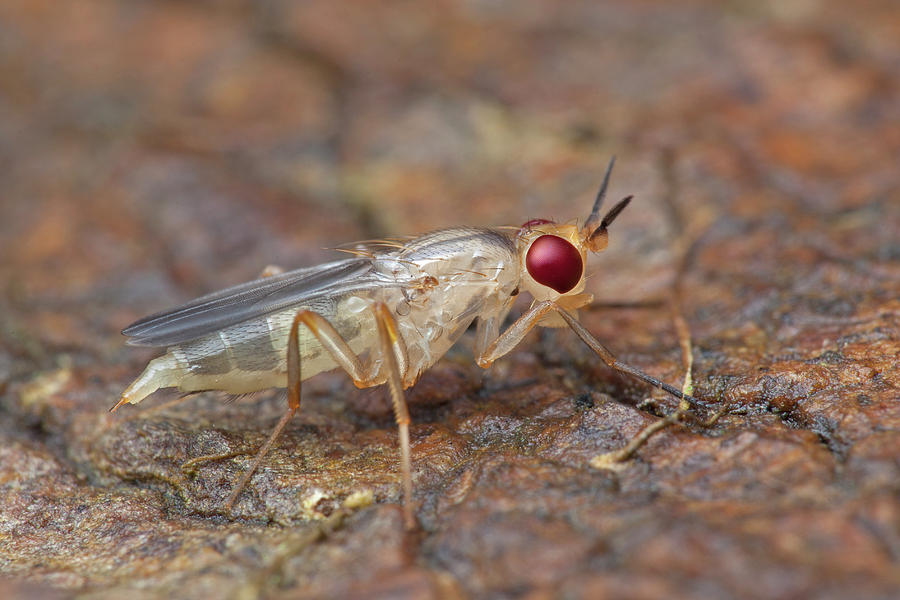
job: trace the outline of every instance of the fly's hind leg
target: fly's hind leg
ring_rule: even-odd
[[[349,345],[326,319],[313,311],[303,310],[296,315],[292,323],[288,341],[287,361],[288,379],[288,408],[235,487],[226,504],[226,510],[230,513],[239,496],[283,429],[299,408],[301,395],[301,362],[299,348],[299,325],[305,325],[359,388],[377,384],[379,365],[375,360],[369,369],[365,369]],[[412,488],[409,431],[410,419],[403,392],[403,377],[408,365],[407,349],[398,331],[396,322],[385,304],[379,302],[372,306],[379,339],[379,352],[386,368],[386,382],[389,387],[399,434],[401,454],[401,469],[404,503],[404,518],[407,528],[413,528],[415,524],[412,508]]]
[[[365,379],[361,363],[344,339],[324,317],[310,310],[300,310],[294,318],[289,332],[287,352],[287,374],[288,382],[287,395],[288,407],[264,444],[257,452],[252,462],[234,488],[225,505],[226,512],[230,514],[239,496],[284,428],[300,408],[302,378],[299,345],[299,325],[305,325],[313,335],[332,356],[341,368],[345,370],[356,383]]]

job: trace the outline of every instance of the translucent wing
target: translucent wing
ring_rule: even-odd
[[[379,280],[373,269],[371,258],[354,258],[297,270],[245,283],[199,298],[180,307],[143,318],[124,329],[122,333],[130,338],[127,344],[139,346],[169,346],[195,339],[247,320],[291,307],[307,305],[324,296],[333,296],[376,285]]]

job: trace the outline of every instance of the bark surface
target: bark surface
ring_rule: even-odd
[[[107,598],[550,597],[597,598],[897,598],[900,590],[900,148],[900,13],[887,2],[461,2],[235,0],[182,2],[32,0],[0,3],[0,567],[2,596]],[[636,199],[610,229],[610,249],[591,261],[588,288],[600,303],[579,318],[622,359],[678,387],[685,373],[672,300],[692,333],[694,394],[729,411],[711,428],[688,422],[655,435],[632,459],[611,470],[590,467],[592,457],[623,447],[634,434],[677,407],[673,399],[608,370],[569,330],[544,330],[485,372],[474,366],[469,335],[408,392],[419,533],[403,532],[396,430],[385,391],[357,390],[342,373],[322,374],[304,386],[303,404],[229,517],[222,512],[229,491],[286,406],[277,391],[231,402],[211,392],[175,404],[167,391],[110,415],[107,410],[155,352],[125,347],[118,330],[139,317],[256,276],[267,263],[294,268],[333,258],[328,246],[455,225],[520,224],[532,218],[584,219],[610,154],[619,156],[608,202],[633,193]],[[184,469],[187,460],[211,453],[230,456]]]

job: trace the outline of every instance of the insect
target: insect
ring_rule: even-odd
[[[600,216],[615,159],[611,159],[589,217],[581,227],[537,219],[516,228],[496,229],[466,227],[443,229],[396,244],[362,244],[352,249],[352,258],[266,277],[207,295],[178,308],[143,318],[123,330],[130,345],[166,347],[166,353],[150,362],[142,374],[125,390],[113,410],[125,403],[136,404],[159,388],[175,387],[184,392],[218,389],[235,395],[287,385],[287,409],[234,488],[225,506],[228,513],[288,421],[300,407],[302,381],[324,371],[341,367],[359,388],[388,385],[398,428],[405,523],[410,527],[414,525],[409,433],[410,418],[403,392],[440,359],[477,318],[475,361],[484,369],[516,347],[533,327],[570,327],[608,366],[657,387],[697,407],[707,404],[619,360],[580,324],[573,312],[593,301],[592,295],[584,292],[586,252],[600,252],[607,247],[609,226],[633,199],[629,195]],[[501,327],[518,293],[527,292],[534,298],[530,308],[501,332]]]

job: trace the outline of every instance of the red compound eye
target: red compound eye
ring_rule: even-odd
[[[581,279],[583,268],[582,258],[577,248],[565,239],[551,235],[542,235],[533,242],[526,255],[526,268],[533,279],[539,283],[555,290],[560,293],[566,293],[575,287]]]

